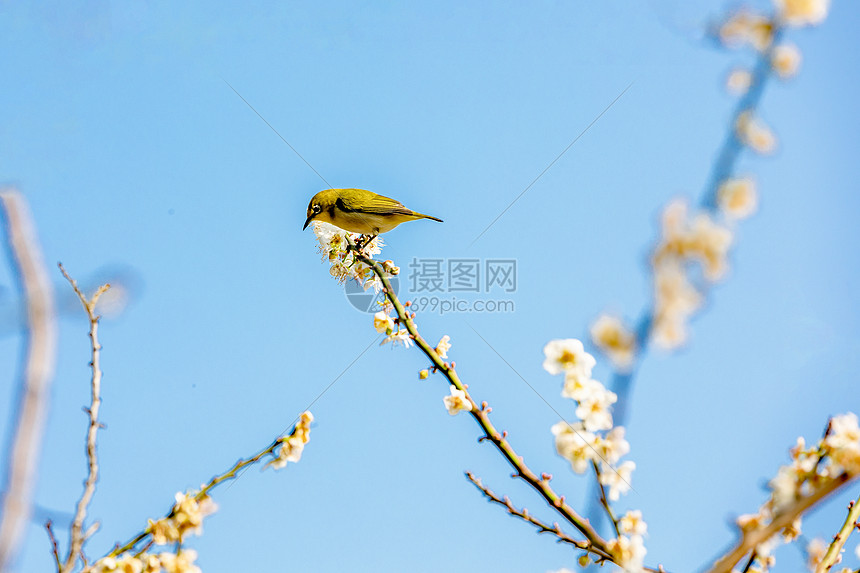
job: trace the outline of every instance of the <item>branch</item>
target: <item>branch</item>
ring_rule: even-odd
[[[816,569],[816,573],[825,573],[831,569],[836,563],[841,553],[842,548],[855,527],[860,527],[860,496],[858,500],[850,502],[848,508],[849,510],[843,525],[833,540],[820,564]]]
[[[476,478],[471,472],[466,472],[467,478],[487,497],[489,501],[500,505],[506,508],[510,514],[530,523],[538,528],[538,533],[550,533],[554,535],[558,538],[558,542],[569,544],[586,551],[589,549],[589,543],[585,541],[579,541],[571,537],[562,531],[557,522],[550,526],[544,523],[528,513],[527,509],[518,510],[511,502],[506,495],[503,499],[494,494],[491,490],[484,486],[480,478]]]
[[[356,258],[371,268],[383,284],[385,295],[394,308],[399,320],[405,327],[418,348],[430,359],[437,371],[441,372],[451,385],[464,393],[472,408],[469,412],[485,434],[481,439],[491,442],[514,469],[513,476],[524,480],[543,497],[547,504],[554,509],[569,523],[584,535],[592,551],[602,556],[610,554],[606,542],[591,525],[587,519],[580,515],[565,501],[564,496],[559,496],[551,487],[548,479],[541,478],[527,466],[522,457],[518,455],[506,439],[507,433],[498,431],[489,419],[490,408],[484,402],[480,407],[472,398],[468,392],[467,387],[460,379],[452,363],[445,362],[438,354],[419,334],[412,318],[396,295],[381,265],[376,261],[366,256],[355,247],[355,243],[349,234],[345,234],[349,247],[355,254]]]
[[[196,501],[200,502],[208,497],[209,492],[224,482],[237,479],[245,469],[257,463],[267,455],[275,455],[278,460],[276,451],[281,445],[295,435],[296,435],[297,424],[288,435],[278,437],[267,447],[261,450],[251,457],[244,459],[240,459],[227,470],[211,478],[200,490],[195,496]],[[135,548],[136,545],[151,535],[145,530],[133,537],[122,545],[117,543],[115,547],[107,556],[116,557]],[[172,518],[176,512],[176,506],[174,506],[165,515],[165,519]],[[302,419],[304,424],[304,413]],[[309,415],[310,411],[305,413]]]
[[[754,111],[758,108],[771,75],[773,48],[778,45],[785,29],[778,25],[774,28],[770,47],[760,53],[752,72],[751,82],[748,90],[735,106],[727,133],[715,160],[700,200],[700,207],[716,212],[719,187],[735,170],[738,159],[744,147],[738,138],[736,127],[738,118],[744,113]],[[654,319],[654,309],[649,306],[641,311],[634,330],[638,350],[633,357],[633,363],[625,370],[616,369],[613,373],[610,388],[618,397],[612,413],[617,426],[626,425],[629,410],[628,401],[636,374],[647,350],[651,338]],[[599,529],[601,521],[601,515],[598,511],[593,497],[586,514],[593,517]],[[599,483],[595,481],[595,490]]]
[[[54,559],[57,572],[59,573],[61,569],[61,564],[60,560],[59,553],[58,543],[53,531],[53,522],[49,519],[45,525],[52,547],[52,555]]]
[[[23,351],[24,362],[18,389],[15,428],[7,456],[5,483],[0,522],[0,571],[5,571],[14,558],[26,531],[32,508],[32,495],[36,482],[37,464],[50,395],[49,389],[54,366],[56,339],[55,309],[51,288],[32,220],[24,198],[15,190],[0,190],[0,216],[5,220],[6,240],[18,285],[27,306],[27,338]]]
[[[793,523],[795,519],[816,504],[850,482],[855,477],[847,473],[843,473],[824,484],[814,492],[797,500],[790,506],[777,515],[765,526],[743,532],[741,538],[736,545],[714,563],[708,573],[730,573],[733,567],[748,553],[774,535]]]
[[[600,496],[600,502],[612,524],[617,538],[621,536],[618,524],[618,520],[615,516],[607,499],[604,485],[600,480],[600,470],[596,462],[592,460],[592,465],[594,472],[595,480],[599,490]]]
[[[87,298],[61,264],[59,268],[77,295],[88,317],[90,325],[89,334],[91,342],[91,403],[87,411],[89,418],[86,445],[86,451],[88,466],[88,473],[81,498],[78,502],[70,533],[70,547],[65,563],[61,569],[61,573],[70,573],[74,568],[78,557],[82,557],[82,547],[88,535],[82,530],[88,506],[94,494],[99,471],[96,445],[97,433],[99,426],[98,415],[101,403],[100,392],[102,373],[100,367],[100,354],[101,346],[98,340],[98,328],[99,316],[95,314],[95,308],[99,298],[111,287],[107,284],[100,286],[91,298]]]

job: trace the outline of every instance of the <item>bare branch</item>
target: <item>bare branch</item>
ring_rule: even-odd
[[[86,445],[88,472],[81,498],[78,502],[70,533],[70,545],[68,555],[60,573],[70,573],[74,568],[78,557],[85,559],[82,553],[83,544],[91,532],[83,532],[83,526],[88,506],[94,494],[99,472],[96,443],[99,426],[98,415],[101,403],[100,393],[102,373],[100,366],[100,354],[101,346],[98,340],[98,323],[100,317],[94,313],[99,297],[111,287],[107,284],[100,286],[91,298],[87,298],[61,264],[58,264],[63,276],[68,280],[87,314],[90,324],[89,335],[91,342],[91,403],[87,411],[89,418]]]
[[[61,568],[59,553],[58,543],[53,531],[53,522],[49,519],[45,525],[52,547],[52,554],[54,558],[56,569],[59,572]]]
[[[517,509],[512,503],[506,495],[504,499],[500,498],[482,483],[481,479],[476,477],[470,472],[466,472],[467,478],[487,497],[489,501],[505,507],[510,514],[523,520],[537,527],[539,533],[549,533],[557,537],[559,542],[566,543],[586,551],[590,550],[590,544],[586,541],[579,541],[571,537],[562,531],[557,522],[551,526],[544,523],[529,513],[525,508],[521,510]]]
[[[17,418],[11,444],[7,451],[8,458],[0,525],[0,572],[7,570],[23,540],[31,514],[33,489],[36,483],[37,464],[50,395],[49,390],[54,367],[56,347],[56,328],[53,295],[32,220],[24,198],[15,190],[0,190],[0,204],[6,230],[6,243],[10,252],[19,288],[27,305],[27,338],[23,352],[24,359],[18,395]]]

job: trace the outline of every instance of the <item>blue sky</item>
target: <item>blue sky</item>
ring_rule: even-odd
[[[406,270],[412,258],[516,259],[518,284],[511,313],[419,313],[418,327],[429,340],[451,335],[453,358],[476,399],[490,402],[495,420],[534,469],[551,473],[568,499],[584,500],[588,484],[555,455],[549,428],[558,418],[493,351],[498,351],[557,411],[573,416],[572,403],[559,397],[560,381],[541,369],[543,345],[552,338],[586,337],[588,324],[604,309],[634,319],[650,297],[645,262],[661,206],[675,196],[699,197],[735,103],[721,86],[730,67],[751,63],[747,53],[725,52],[701,40],[701,29],[728,4],[614,1],[517,3],[295,2],[233,6],[208,3],[0,3],[0,182],[17,186],[29,200],[48,262],[60,261],[81,281],[123,267],[134,279],[135,301],[121,317],[103,323],[104,423],[99,449],[102,473],[91,515],[103,525],[87,549],[97,556],[168,510],[176,491],[192,488],[271,441],[361,354],[311,409],[317,419],[302,461],[279,472],[252,470],[214,496],[220,508],[193,544],[204,572],[267,570],[544,571],[575,566],[575,555],[485,502],[461,474],[469,469],[518,504],[553,519],[492,448],[477,443],[478,429],[467,416],[449,417],[441,403],[447,389],[439,377],[416,379],[425,362],[417,351],[370,346],[376,336],[369,316],[354,309],[319,259],[311,230],[301,232],[309,197],[328,186],[229,88],[227,81],[333,186],[369,188],[446,221],[411,223],[388,234],[383,254]],[[768,86],[761,114],[781,140],[773,157],[744,156],[740,167],[760,184],[761,209],[740,227],[729,274],[695,322],[690,346],[676,354],[649,353],[635,383],[629,428],[634,489],[617,507],[641,509],[649,526],[647,562],[686,572],[703,566],[733,539],[732,517],[754,511],[766,498],[762,486],[775,473],[797,436],[819,437],[828,416],[860,408],[855,382],[860,363],[857,182],[860,85],[856,65],[860,5],[837,1],[823,26],[788,32],[805,58],[797,78]],[[82,312],[64,319],[36,500],[61,523],[80,495],[88,383],[86,322]],[[0,410],[4,445],[8,440],[20,339],[3,326]],[[40,523],[32,524],[17,570],[50,570],[49,544]],[[806,520],[804,535],[831,537],[856,486]],[[626,94],[474,244],[475,237],[629,85]],[[14,283],[3,265],[0,298],[7,309],[15,305]],[[800,553],[789,546],[776,555],[784,570],[797,570]],[[601,359],[595,376],[608,381],[609,365]]]

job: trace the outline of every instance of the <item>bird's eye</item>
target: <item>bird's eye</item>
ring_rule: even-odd
[[[312,211],[317,214],[321,212],[321,207],[319,204],[315,204],[312,208]]]

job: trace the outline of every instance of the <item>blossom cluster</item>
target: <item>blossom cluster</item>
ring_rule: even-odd
[[[800,27],[820,24],[826,17],[829,10],[830,0],[774,0],[774,15],[768,15],[757,13],[745,8],[734,13],[722,23],[717,31],[717,37],[722,44],[728,47],[738,47],[749,45],[759,52],[763,52],[771,47],[776,29],[783,26]]]
[[[655,250],[652,260],[654,283],[654,310],[652,328],[652,336],[658,346],[668,349],[676,348],[685,342],[687,337],[686,329],[689,318],[702,304],[703,296],[695,286],[688,275],[692,263],[699,266],[705,279],[712,282],[723,276],[727,267],[727,254],[732,241],[732,232],[726,227],[716,222],[711,214],[703,212],[690,216],[686,202],[676,199],[665,208],[662,218],[662,237]]]
[[[562,396],[574,400],[577,405],[575,412],[578,421],[572,424],[563,420],[552,427],[558,454],[569,461],[574,472],[581,474],[594,466],[600,484],[608,489],[607,498],[612,501],[617,501],[621,494],[629,491],[632,472],[635,468],[635,463],[629,460],[619,463],[621,458],[629,452],[629,443],[624,439],[625,428],[613,426],[611,407],[618,397],[591,377],[596,361],[584,348],[580,340],[573,339],[551,340],[544,348],[545,360],[543,366],[551,375],[562,374],[564,378]],[[619,537],[610,542],[609,547],[616,561],[628,571],[640,571],[645,553],[643,537],[646,528],[639,512],[632,512],[623,518]]]
[[[271,467],[278,469],[285,467],[289,461],[295,463],[300,460],[305,444],[309,441],[310,425],[315,419],[310,411],[306,411],[301,414],[298,422],[293,430],[289,435],[279,438],[280,445],[274,458],[265,467]]]
[[[795,45],[788,43],[772,44],[778,27],[796,27],[820,24],[826,17],[829,9],[829,0],[774,0],[774,15],[758,14],[745,9],[732,14],[722,24],[717,32],[718,40],[728,48],[748,46],[769,58],[770,70],[783,80],[794,77],[798,72],[802,58],[799,50]],[[776,137],[764,123],[747,110],[736,119],[735,128],[739,142],[759,153],[770,153],[776,148]],[[740,95],[745,94],[759,78],[755,78],[750,70],[736,67],[728,76],[726,86],[730,92]]]
[[[178,491],[175,496],[175,503],[170,513],[165,517],[154,521],[150,519],[145,532],[151,535],[153,542],[157,545],[164,545],[170,543],[181,543],[187,534],[201,535],[203,519],[217,510],[217,506],[208,495],[201,495],[193,491],[183,493]]]
[[[628,512],[618,520],[618,527],[620,535],[616,538],[609,541],[607,545],[609,550],[616,562],[628,572],[639,572],[643,571],[645,553],[644,536],[647,531],[647,525],[643,519],[641,511],[635,510]]]
[[[406,347],[411,346],[414,342],[412,337],[407,330],[401,325],[399,320],[391,317],[392,308],[390,304],[383,304],[381,310],[374,314],[374,327],[377,332],[386,335],[381,344],[385,344],[391,342],[393,346],[400,344]]]
[[[575,413],[579,421],[573,424],[562,421],[552,427],[558,453],[569,462],[576,473],[583,474],[593,463],[598,465],[600,482],[609,488],[608,498],[614,501],[630,489],[630,477],[635,466],[634,462],[626,461],[618,465],[619,459],[629,452],[629,443],[624,439],[625,427],[613,427],[611,407],[617,400],[616,394],[608,390],[598,381],[591,378],[592,369],[596,363],[595,359],[584,350],[581,341],[575,339],[552,340],[544,347],[545,359],[543,366],[551,374],[564,374],[562,396],[574,400],[577,405]]]
[[[322,260],[330,262],[330,274],[343,284],[346,280],[355,280],[365,291],[372,287],[377,294],[383,287],[382,282],[369,265],[359,259],[353,249],[349,248],[347,236],[355,243],[361,239],[362,235],[348,232],[328,223],[317,221],[313,222],[313,229],[319,243],[318,250],[322,255]],[[413,342],[411,336],[391,315],[393,307],[386,301],[374,315],[374,327],[377,332],[387,334],[382,344],[389,342],[393,345],[401,344],[408,348]],[[360,248],[365,257],[372,259],[374,255],[380,255],[383,242],[379,236]],[[400,270],[388,259],[382,263],[383,270],[390,276],[399,274]]]
[[[203,519],[216,511],[217,507],[208,495],[190,491],[185,493],[179,492],[175,495],[175,504],[167,516],[158,520],[149,520],[145,533],[150,534],[153,545],[163,545],[174,543],[180,545],[188,534],[201,535]],[[194,564],[197,558],[197,553],[189,549],[179,549],[175,552],[149,553],[143,552],[135,554],[127,553],[117,556],[110,555],[102,558],[84,569],[82,573],[200,573],[200,568]]]
[[[602,313],[592,325],[590,331],[592,341],[609,359],[617,371],[628,371],[633,364],[637,350],[636,335],[628,329],[620,318]]]
[[[666,349],[676,348],[686,342],[688,318],[702,305],[703,296],[688,275],[692,262],[701,265],[703,278],[710,283],[723,276],[727,267],[727,255],[734,235],[727,225],[749,216],[757,210],[758,200],[755,182],[750,177],[731,177],[720,182],[716,194],[714,211],[689,214],[686,204],[676,199],[665,208],[662,223],[662,238],[655,251],[653,259],[654,277],[654,310],[651,335],[656,344]],[[786,43],[773,44],[778,28],[816,25],[823,21],[829,9],[829,0],[774,0],[773,15],[760,14],[744,9],[732,14],[721,24],[716,35],[723,46],[734,47],[750,46],[766,58],[772,72],[782,79],[793,77],[799,69],[801,56],[796,46]],[[734,122],[736,142],[758,153],[768,154],[776,149],[777,139],[773,131],[750,109],[739,113]],[[735,94],[744,94],[757,82],[764,81],[749,69],[737,68],[730,73],[727,80],[727,88]]]
[[[196,551],[189,549],[181,549],[175,553],[169,552],[164,552],[157,554],[152,554],[144,552],[138,555],[127,553],[117,557],[104,557],[92,565],[84,569],[83,573],[201,573],[201,569],[195,564],[197,557]]]
[[[803,438],[799,437],[795,446],[790,451],[791,463],[780,467],[776,475],[768,484],[771,494],[756,514],[741,515],[736,521],[743,533],[760,530],[768,526],[774,518],[787,512],[799,501],[845,477],[852,478],[860,475],[860,432],[857,415],[851,412],[831,418],[826,434],[817,443],[808,448]],[[773,551],[781,542],[794,540],[801,534],[801,523],[799,517],[779,534],[773,536],[756,548],[756,571],[767,571],[774,563]],[[812,563],[819,552],[814,545],[808,552]]]
[[[372,286],[378,293],[382,285],[369,266],[361,261],[348,246],[347,235],[355,242],[361,235],[348,232],[328,223],[316,221],[313,224],[313,230],[319,243],[318,250],[321,254],[323,261],[330,262],[330,274],[342,284],[349,279],[354,280],[366,290]],[[380,237],[376,237],[368,244],[362,247],[363,254],[369,258],[381,253],[383,242]]]

